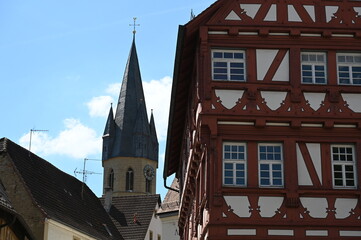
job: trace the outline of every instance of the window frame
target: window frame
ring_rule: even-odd
[[[108,179],[108,185],[111,190],[114,190],[114,170],[111,168],[109,172]]]
[[[129,167],[126,173],[126,183],[125,185],[126,191],[131,192],[135,191],[134,190],[134,170],[130,167]]]
[[[244,142],[230,142],[226,141],[222,143],[222,185],[225,187],[247,187],[247,144]],[[225,146],[231,146],[240,147],[240,146],[244,148],[244,152],[238,152],[240,151],[235,152],[229,151],[229,154],[233,154],[231,153],[237,154],[239,153],[244,155],[243,159],[229,159],[225,157],[226,155]],[[231,177],[227,177],[226,174],[227,169],[226,168],[226,164],[232,164],[232,170],[228,169],[228,171],[232,171],[232,184],[226,183],[226,177],[229,178]],[[237,169],[237,164],[243,164],[243,169]],[[237,179],[240,179],[241,182],[243,178],[244,183],[238,184],[237,183]],[[237,172],[241,174],[242,175],[242,171],[243,172],[243,176],[238,176],[237,177]]]
[[[334,189],[356,189],[358,184],[357,183],[357,169],[356,160],[355,145],[353,144],[331,144],[330,148],[331,154],[332,176],[332,185]],[[334,147],[341,148],[351,148],[352,152],[351,155],[353,160],[349,162],[350,161],[344,160],[346,161],[338,160],[334,160],[334,154],[333,149]],[[335,165],[339,165],[342,167],[341,172],[342,176],[341,181],[342,179],[342,186],[338,185],[335,184]],[[353,186],[347,186],[347,182],[348,178],[346,177],[347,169],[346,171],[346,166],[352,166],[353,168],[352,175],[353,173]],[[347,157],[347,153],[345,151],[346,155]],[[340,150],[339,153],[341,154]]]
[[[357,86],[361,85],[361,61],[360,59],[360,62],[355,62],[355,57],[361,58],[361,53],[359,52],[352,52],[354,53],[348,52],[340,52],[336,54],[337,73],[337,77],[338,85],[357,85]],[[347,72],[348,76],[348,83],[341,82],[341,79],[340,74],[343,72],[345,73],[346,71],[342,71],[341,72],[340,67],[346,67],[348,68]],[[360,68],[357,73],[359,74],[359,79],[357,78],[359,82],[360,83],[354,83],[355,79],[353,70],[353,66],[354,67]],[[347,62],[347,57],[351,57],[353,58],[353,62]],[[339,58],[344,56],[345,57],[345,61],[343,62],[339,61]],[[342,78],[346,79],[346,76]]]
[[[258,143],[257,149],[258,153],[258,177],[259,187],[266,188],[284,188],[285,181],[284,170],[284,162],[283,143]],[[280,160],[269,160],[271,159],[263,160],[261,158],[262,154],[266,154],[268,158],[268,148],[266,153],[261,152],[261,147],[272,147],[280,147]],[[268,167],[269,179],[269,183],[268,185],[264,184],[262,184],[262,179],[265,179],[265,177],[262,177],[262,172],[268,171],[266,169],[262,169],[262,165],[267,165]],[[280,185],[274,184],[274,180],[279,179],[279,177],[275,177],[274,175],[277,171],[281,173],[280,180],[281,178],[281,183]],[[281,166],[280,170],[274,169],[273,168],[274,165],[279,165]]]
[[[301,69],[301,83],[304,84],[312,84],[323,85],[327,84],[327,52],[323,51],[311,52],[313,51],[301,51],[300,55]],[[323,71],[324,77],[323,75],[324,81],[325,82],[317,82],[317,79],[322,77],[318,76],[317,77],[317,72],[321,72],[322,71],[316,69],[318,66],[322,66],[324,68]],[[303,56],[307,54],[309,58],[310,55],[315,55],[317,59],[313,60],[303,60]],[[307,77],[309,78],[311,77],[312,82],[305,82],[303,79]],[[311,70],[305,70],[302,68],[305,66],[311,66]],[[304,72],[307,72],[305,71],[309,72],[311,71],[311,76],[304,76]],[[320,61],[318,60],[318,56],[323,56],[324,61]]]
[[[245,82],[247,81],[246,60],[246,51],[243,49],[212,49],[211,52],[211,58],[212,80],[215,81],[219,81],[240,82]],[[222,72],[216,73],[215,72],[216,69],[220,69],[218,70],[224,69],[224,67],[216,67],[214,63],[226,63],[226,72]],[[233,63],[240,63],[244,66],[239,68],[235,67],[232,68],[231,64]],[[226,79],[221,79],[214,76],[219,75],[227,75]],[[243,58],[234,58],[234,53],[241,54]],[[224,57],[225,52],[227,54],[233,54],[233,58]],[[233,73],[232,75],[232,69],[237,70],[237,69],[242,72],[243,70],[243,73]],[[215,57],[215,53],[222,53],[223,57]],[[232,76],[239,76],[242,78],[243,75],[243,79],[232,79]]]

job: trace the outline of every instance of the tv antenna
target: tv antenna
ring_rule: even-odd
[[[29,153],[31,150],[32,136],[33,132],[46,132],[50,130],[44,130],[34,129],[30,129],[30,134],[29,149]]]
[[[74,171],[75,178],[76,176],[77,178],[77,174],[82,174],[83,178],[82,188],[82,192],[81,193],[83,199],[84,188],[84,184],[85,184],[87,179],[87,175],[98,174],[102,174],[95,172],[86,170],[86,161],[102,161],[98,159],[94,159],[84,158],[83,165],[83,169],[77,170],[77,167]]]

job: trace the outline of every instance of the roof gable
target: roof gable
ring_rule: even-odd
[[[227,26],[234,25],[250,27],[255,27],[260,25],[265,26],[275,26],[286,27],[291,25],[296,26],[304,26],[318,28],[322,26],[328,26],[334,28],[343,28],[346,26],[349,28],[360,28],[361,20],[361,3],[358,1],[320,1],[316,2],[312,0],[292,1],[282,1],[272,0],[268,1],[258,0],[220,0],[217,2],[222,2],[216,13],[209,18],[206,25],[221,26]]]
[[[28,189],[32,198],[39,208],[45,213],[47,217],[85,233],[98,239],[122,239],[119,233],[105,211],[100,201],[87,186],[74,177],[61,171],[48,162],[11,141],[3,137],[0,141],[0,153],[7,153],[12,164]],[[107,229],[110,229],[111,236]]]

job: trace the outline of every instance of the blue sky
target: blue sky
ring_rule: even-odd
[[[5,137],[28,148],[30,129],[49,130],[45,132],[34,132],[32,136],[32,151],[73,176],[75,169],[82,170],[84,158],[101,159],[101,139],[110,103],[116,102],[132,40],[132,30],[133,17],[137,17],[137,27],[136,43],[148,111],[153,108],[160,145],[160,157],[157,175],[157,190],[164,198],[166,191],[163,187],[162,177],[170,94],[178,27],[190,21],[191,8],[197,16],[215,0],[188,0],[176,1],[162,0],[150,1],[146,0],[132,1],[109,0],[105,1],[87,0],[36,0],[28,1],[13,0],[0,2],[0,66],[1,94],[0,106],[1,112],[0,137]],[[102,169],[101,161],[87,161],[86,170],[101,174],[89,174],[86,182],[99,197],[102,193]],[[83,176],[76,175],[81,180]]]

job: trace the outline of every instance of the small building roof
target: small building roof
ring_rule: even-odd
[[[128,196],[112,197],[112,204],[110,208],[109,213],[115,225],[125,240],[144,240],[146,236],[149,226],[153,216],[157,209],[160,204],[160,197],[157,193],[153,195],[142,195]],[[104,197],[100,199],[104,202]]]
[[[170,189],[167,193],[161,205],[161,207],[158,211],[158,214],[164,214],[174,212],[178,212],[179,210],[180,197],[178,192],[175,191]],[[179,189],[179,183],[177,178],[174,178],[170,188],[175,189]]]
[[[89,235],[97,239],[123,239],[107,214],[100,201],[88,187],[76,178],[63,172],[48,162],[6,138],[0,139],[0,154],[7,154],[17,174],[19,174],[25,187],[29,190],[30,196],[46,217]]]

